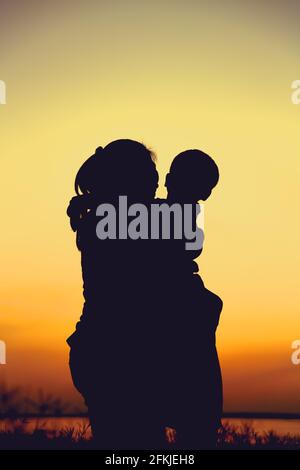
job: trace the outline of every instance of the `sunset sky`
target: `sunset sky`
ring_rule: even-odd
[[[66,215],[66,207],[73,194],[73,181],[80,164],[99,146],[118,138],[129,138],[142,141],[156,152],[161,181],[158,196],[165,196],[164,176],[174,155],[188,148],[198,148],[210,154],[218,163],[221,175],[219,184],[205,205],[205,245],[199,263],[205,285],[223,299],[224,307],[218,333],[218,347],[223,373],[226,411],[300,411],[300,368],[291,363],[291,343],[300,337],[299,300],[300,252],[299,248],[300,106],[291,103],[291,83],[300,77],[300,3],[295,0],[196,1],[78,0],[33,1],[0,0],[0,79],[7,83],[6,105],[0,105],[1,208],[0,319],[0,338],[7,344],[7,365],[0,365],[0,381],[20,385],[30,392],[42,388],[79,404],[81,398],[73,389],[68,369],[68,350],[65,340],[72,331],[81,313],[82,297],[80,258]]]

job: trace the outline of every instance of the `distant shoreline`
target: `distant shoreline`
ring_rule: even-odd
[[[263,412],[224,412],[222,418],[223,419],[268,419],[272,419],[276,420],[280,419],[285,420],[300,420],[300,413],[285,413]],[[54,418],[88,418],[88,415],[85,413],[70,413],[54,415],[55,414],[35,414],[31,413],[27,414],[26,413],[13,416],[0,415],[0,419],[15,419]]]
[[[264,412],[230,412],[226,413],[223,413],[223,419],[226,418],[248,419],[282,419],[286,420],[293,419],[300,419],[300,413],[284,413]]]

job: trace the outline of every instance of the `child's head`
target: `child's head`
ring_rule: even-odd
[[[177,155],[172,162],[165,184],[168,190],[168,199],[180,202],[194,203],[200,200],[206,200],[210,195],[213,189],[219,181],[219,173],[217,165],[210,156],[197,149],[185,151]]]

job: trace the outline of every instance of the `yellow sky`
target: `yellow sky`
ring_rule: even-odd
[[[164,196],[163,180],[173,156],[186,148],[199,148],[213,156],[220,167],[221,176],[219,185],[205,204],[205,247],[200,260],[201,272],[207,287],[220,295],[225,302],[218,334],[218,344],[224,377],[226,409],[300,411],[300,368],[290,364],[291,342],[300,337],[299,302],[299,177],[300,173],[299,138],[300,106],[291,103],[291,82],[300,78],[298,17],[300,12],[296,2],[228,2],[225,9],[224,2],[173,2],[101,1],[65,2],[0,2],[0,79],[6,82],[8,104],[0,106],[1,209],[0,318],[0,339],[6,341],[8,365],[0,367],[0,378],[32,388],[47,387],[76,399],[67,369],[67,349],[64,342],[79,317],[82,302],[80,260],[65,213],[66,206],[73,193],[73,180],[79,165],[98,146],[123,137],[141,140],[156,151],[161,179],[159,195]]]

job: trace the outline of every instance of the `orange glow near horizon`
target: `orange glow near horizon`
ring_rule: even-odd
[[[300,337],[299,302],[300,251],[299,246],[300,147],[299,136],[300,107],[291,103],[291,83],[299,78],[299,5],[263,5],[259,2],[223,2],[214,0],[202,7],[202,2],[165,2],[109,1],[11,2],[4,0],[0,6],[1,79],[6,83],[6,104],[0,106],[1,201],[0,338],[7,344],[7,366],[0,365],[0,380],[31,390],[43,388],[78,403],[80,398],[73,388],[68,370],[68,351],[65,339],[73,330],[82,308],[82,289],[79,254],[66,215],[66,207],[73,194],[73,181],[80,164],[99,146],[118,138],[126,137],[142,141],[156,152],[160,181],[159,196],[165,196],[164,178],[173,157],[185,148],[199,148],[214,157],[220,168],[220,182],[205,205],[205,242],[199,265],[206,286],[223,298],[224,307],[218,332],[218,347],[223,373],[226,411],[300,411],[300,368],[291,364],[291,343]]]

